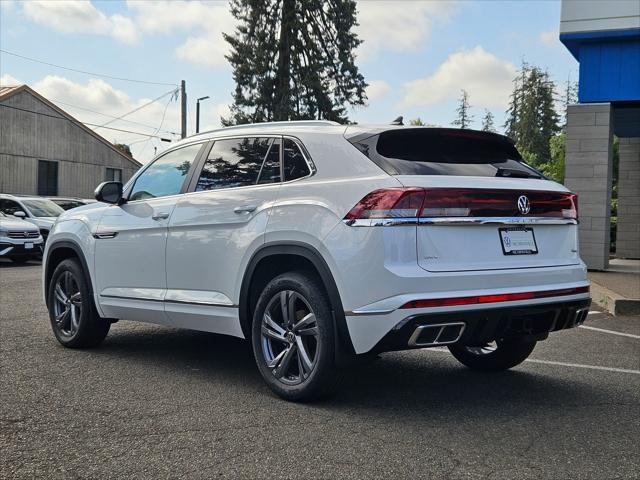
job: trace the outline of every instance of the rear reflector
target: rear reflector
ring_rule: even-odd
[[[460,297],[437,299],[427,299],[410,301],[401,306],[400,309],[419,308],[425,308],[466,305],[481,304],[534,299],[589,293],[589,286],[573,288],[533,292],[487,295],[464,297]]]
[[[368,194],[346,214],[344,220],[392,218],[473,217],[542,217],[578,219],[577,195],[567,192],[525,190],[453,188],[429,188],[407,187],[381,189]],[[523,196],[527,199],[520,201]]]

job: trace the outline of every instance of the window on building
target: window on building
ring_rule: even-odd
[[[106,181],[111,181],[122,182],[122,170],[120,169],[107,167],[106,170]]]
[[[178,194],[181,190],[191,166],[203,144],[197,144],[184,147],[170,152],[160,157],[155,161],[139,175],[129,196],[129,200],[141,200]]]
[[[284,143],[283,162],[284,180],[288,181],[307,176],[310,174],[309,167],[304,157],[297,144],[293,140],[285,138]]]
[[[38,163],[38,186],[37,184],[38,195],[45,196],[58,196],[58,162],[53,161],[39,160]]]
[[[195,191],[209,190],[244,186],[256,184],[264,160],[267,154],[272,139],[268,138],[249,138],[221,140],[215,142],[201,173]]]

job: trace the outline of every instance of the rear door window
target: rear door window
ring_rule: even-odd
[[[354,140],[354,145],[390,175],[439,175],[538,178],[544,178],[538,171],[525,164],[515,146],[502,136],[458,129],[405,129],[389,130],[362,140]]]
[[[264,161],[272,142],[272,138],[245,137],[247,138],[216,140],[204,165],[196,186],[196,191],[201,191],[246,186],[256,184]],[[267,174],[265,171],[265,179]]]
[[[280,160],[281,141],[279,138],[274,140],[269,149],[269,151],[264,161],[257,183],[260,184],[277,183],[281,181]]]

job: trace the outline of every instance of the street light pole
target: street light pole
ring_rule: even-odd
[[[199,133],[200,121],[200,101],[205,100],[210,98],[209,96],[205,96],[197,99],[196,106],[196,133]]]

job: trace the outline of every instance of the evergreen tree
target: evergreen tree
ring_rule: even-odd
[[[568,106],[577,103],[578,99],[578,82],[571,80],[570,75],[565,83],[565,90],[563,96],[560,101],[562,106],[563,120],[563,128],[565,128],[567,124],[567,118]]]
[[[459,103],[458,107],[456,111],[459,116],[451,124],[455,126],[459,126],[462,130],[468,128],[470,124],[473,120],[473,117],[470,112],[469,96],[465,89],[461,90],[461,95],[459,99]]]
[[[129,145],[121,143],[113,143],[114,147],[127,155],[131,157],[132,157],[132,153],[130,148]]]
[[[494,117],[492,113],[487,109],[485,109],[485,116],[483,117],[482,124],[482,129],[483,131],[492,132],[496,132],[494,124]]]
[[[531,158],[535,158],[538,165],[550,161],[551,155],[549,143],[552,136],[559,132],[559,116],[555,109],[554,100],[555,86],[548,73],[537,67],[523,63],[519,74],[514,81],[514,90],[511,96],[505,126],[507,135],[513,139],[520,149],[531,154]]]
[[[409,123],[409,125],[414,126],[425,126],[425,124],[421,119],[419,116],[418,118],[410,120]]]
[[[231,0],[231,12],[238,21],[238,26],[232,35],[224,34],[224,38],[231,45],[231,51],[227,58],[231,64],[236,85],[230,118],[222,119],[224,125],[242,123],[306,119],[324,119],[347,122],[346,106],[365,105],[366,99],[365,89],[367,85],[355,64],[354,50],[361,42],[353,30],[356,25],[356,2],[352,0]]]

